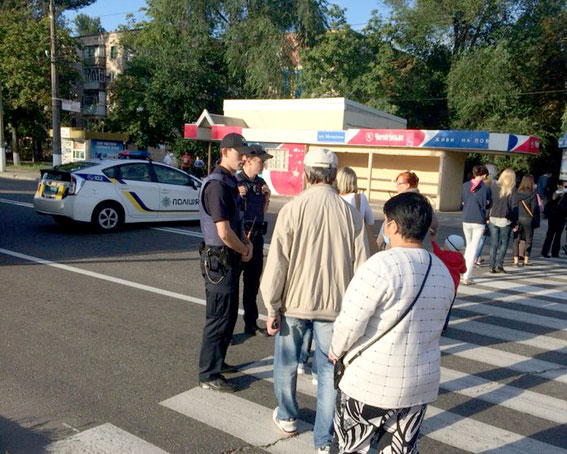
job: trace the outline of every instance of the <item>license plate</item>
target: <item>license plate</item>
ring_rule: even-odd
[[[65,190],[65,185],[62,183],[43,183],[43,189],[42,196],[45,198],[57,198],[57,197],[61,198]]]

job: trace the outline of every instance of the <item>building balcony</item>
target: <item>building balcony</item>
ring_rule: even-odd
[[[82,114],[86,116],[94,116],[105,117],[106,115],[106,106],[104,105],[83,105],[82,108]]]
[[[106,57],[104,56],[99,56],[95,57],[87,57],[82,60],[84,66],[99,67],[103,67],[103,69],[106,65]]]
[[[104,82],[96,81],[85,81],[87,82],[83,82],[82,86],[83,90],[91,90],[104,91],[105,89],[105,84]]]

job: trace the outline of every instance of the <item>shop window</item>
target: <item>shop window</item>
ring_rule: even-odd
[[[274,157],[265,161],[265,169],[272,171],[288,171],[289,165],[289,150],[284,148],[280,148],[276,149],[266,149],[266,152],[272,155]]]

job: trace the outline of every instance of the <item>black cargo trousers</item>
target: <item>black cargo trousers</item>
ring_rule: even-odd
[[[257,295],[259,290],[260,280],[263,268],[264,239],[261,231],[257,231],[252,234],[251,240],[253,247],[253,254],[250,261],[241,264],[241,268],[243,277],[243,294],[242,301],[243,303],[245,330],[255,330],[257,325],[257,321],[259,314],[257,304]]]
[[[202,245],[200,252],[200,268],[205,281],[206,303],[206,319],[203,331],[202,342],[199,361],[199,382],[211,381],[219,378],[229,345],[231,341],[238,313],[239,295],[240,255],[226,247],[213,247]]]

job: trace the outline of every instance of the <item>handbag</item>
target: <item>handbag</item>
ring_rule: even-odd
[[[535,218],[533,213],[524,200],[521,200],[521,203],[524,209],[528,214],[532,220],[532,228],[539,228],[540,224],[539,219]]]
[[[419,298],[426,282],[432,265],[432,257],[429,252],[429,262],[427,270],[420,288],[417,294],[412,302],[406,310],[395,323],[373,340],[358,351],[352,358],[348,364],[349,365],[365,351],[388,333],[402,321],[411,310]],[[334,385],[335,389],[338,389],[341,380],[344,375],[347,365],[344,361],[344,354],[341,357],[337,359],[334,369]]]

